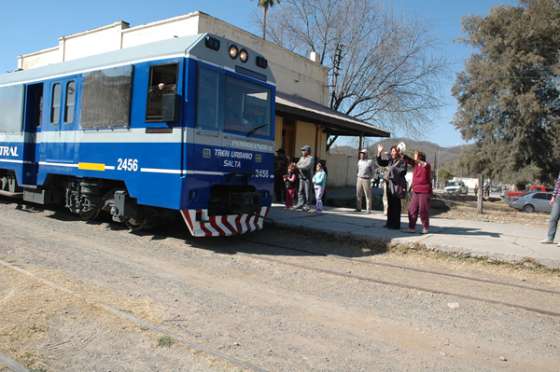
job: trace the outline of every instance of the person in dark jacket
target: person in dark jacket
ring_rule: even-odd
[[[429,231],[429,219],[430,199],[432,195],[432,191],[431,168],[430,164],[426,162],[426,155],[422,152],[419,151],[415,152],[414,159],[404,156],[405,160],[414,167],[413,174],[411,192],[412,195],[408,210],[409,226],[409,232],[416,232],[416,223],[419,215],[423,226],[422,234],[427,234]]]
[[[275,163],[274,180],[274,189],[276,202],[283,202],[285,194],[285,185],[283,180],[283,176],[285,173],[288,166],[288,159],[285,154],[285,149],[281,148],[276,151]]]
[[[401,208],[401,199],[405,197],[406,193],[406,182],[405,177],[407,170],[407,165],[406,161],[402,156],[397,146],[391,146],[390,159],[384,159],[382,155],[384,148],[382,144],[378,144],[377,162],[379,166],[387,167],[384,177],[388,202],[387,219],[386,228],[400,230]]]

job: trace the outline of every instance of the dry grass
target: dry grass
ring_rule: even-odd
[[[488,222],[505,223],[515,223],[537,225],[545,225],[548,220],[548,214],[538,213],[530,213],[522,212],[510,207],[504,201],[498,200],[485,201],[483,205],[484,207],[484,213],[481,215],[477,213],[477,204],[473,197],[448,197],[444,195],[438,195],[438,199],[443,200],[450,210],[437,214],[437,217],[453,219],[463,219]]]
[[[172,337],[168,336],[161,336],[158,340],[158,347],[166,347],[168,348],[172,346],[175,342],[175,341]]]

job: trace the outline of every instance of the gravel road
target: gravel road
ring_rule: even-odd
[[[430,257],[415,252],[375,254],[361,247],[273,229],[246,236],[227,239],[197,240],[188,237],[180,221],[144,234],[133,234],[107,222],[83,223],[60,211],[38,211],[2,200],[0,212],[0,371],[8,370],[6,358],[35,371],[170,371],[275,370],[390,371],[413,370],[445,371],[478,370],[559,371],[560,359],[560,275]]]

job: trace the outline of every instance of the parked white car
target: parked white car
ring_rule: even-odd
[[[552,197],[552,193],[548,192],[533,192],[526,194],[511,202],[510,206],[516,209],[521,210],[525,212],[531,213],[536,212],[546,213],[550,213],[552,207],[549,203]]]
[[[468,189],[466,185],[461,181],[449,181],[444,189],[445,192],[449,194],[466,194],[468,193]]]

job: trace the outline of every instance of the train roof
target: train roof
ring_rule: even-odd
[[[231,70],[236,70],[240,68],[245,71],[253,72],[253,76],[260,76],[270,83],[275,83],[270,67],[262,68],[256,66],[256,58],[261,55],[249,48],[240,44],[222,37],[207,33],[191,36],[179,37],[150,43],[64,62],[26,70],[22,70],[0,75],[0,86],[13,85],[45,80],[58,77],[66,76],[113,67],[155,60],[159,60],[177,57],[192,57],[198,60],[225,67]],[[229,57],[228,50],[231,43],[248,51],[250,59],[244,64],[237,59],[233,59]],[[207,36],[220,40],[220,49],[216,51],[206,47],[205,40]]]

